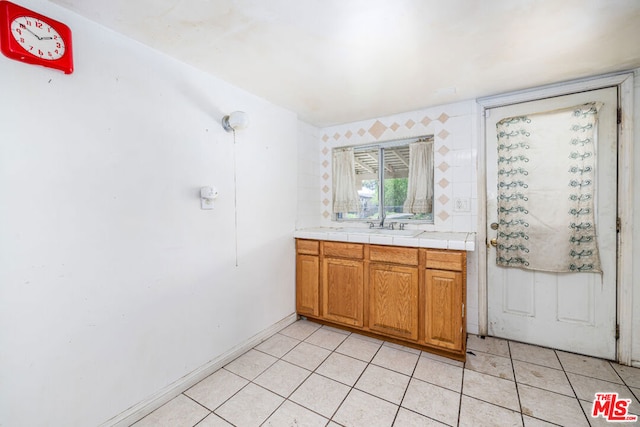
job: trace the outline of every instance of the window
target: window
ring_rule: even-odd
[[[348,147],[346,149],[353,152],[352,163],[353,172],[345,174],[343,180],[352,180],[354,175],[359,204],[359,211],[336,212],[336,220],[380,221],[383,217],[388,221],[394,220],[406,222],[433,222],[433,136],[424,137],[392,141],[374,145]],[[334,169],[334,195],[338,191],[345,192]],[[337,155],[345,149],[344,147],[334,149],[334,163]],[[339,203],[341,207],[346,203]]]

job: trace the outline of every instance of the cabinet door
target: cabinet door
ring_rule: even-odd
[[[319,277],[320,269],[318,256],[302,254],[298,254],[296,260],[296,309],[298,314],[318,317],[320,315],[319,298]]]
[[[414,340],[418,340],[418,298],[419,276],[417,267],[410,267],[375,263],[371,263],[369,270],[369,328],[374,331],[397,337]]]
[[[463,293],[463,278],[462,273],[458,272],[431,269],[427,269],[425,280],[425,343],[443,348],[461,351],[463,344],[463,303],[462,299]]]
[[[362,261],[358,261],[343,259],[324,258],[322,279],[323,289],[323,318],[348,325],[362,327],[364,318],[363,307],[364,276],[363,272],[364,268]]]

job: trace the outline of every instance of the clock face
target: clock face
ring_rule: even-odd
[[[26,50],[30,54],[41,59],[53,61],[62,57],[65,53],[65,44],[63,39],[55,29],[45,22],[37,18],[29,16],[18,16],[11,23],[11,33],[16,42]]]

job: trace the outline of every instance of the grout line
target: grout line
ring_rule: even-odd
[[[522,408],[522,404],[519,391],[518,383],[518,379],[516,375],[515,368],[515,366],[513,362],[513,358],[511,350],[511,343],[508,339],[507,342],[507,347],[509,352],[509,356],[511,363],[514,381],[516,389],[516,395],[518,400],[519,410],[523,426],[525,425],[524,418],[524,416]]]
[[[580,409],[584,415],[586,420],[589,425],[591,425],[590,418],[588,414],[585,411],[578,397],[574,387],[569,378],[568,375],[567,371],[560,358],[557,350],[553,350],[561,365],[566,378],[574,394],[576,400]]]

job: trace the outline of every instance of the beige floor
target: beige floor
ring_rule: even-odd
[[[469,336],[467,360],[465,364],[385,342],[300,320],[249,351],[135,424],[134,427],[157,426],[276,426],[363,426],[519,426],[534,427],[555,425],[568,426],[640,425],[640,422],[609,424],[603,419],[589,417],[595,392],[617,392],[621,398],[631,398],[630,413],[640,414],[640,369],[627,367],[601,360],[498,339]]]

